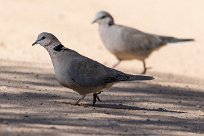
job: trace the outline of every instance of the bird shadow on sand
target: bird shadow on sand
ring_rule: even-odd
[[[159,108],[151,109],[136,106],[132,106],[121,104],[110,104],[106,103],[108,104],[97,104],[94,106],[92,107],[101,108],[105,108],[114,109],[129,110],[136,110],[140,111],[138,110],[146,111],[150,111],[163,112],[178,113],[185,113],[187,112],[178,111],[168,110],[163,108]],[[89,104],[88,104],[88,106],[93,106]]]

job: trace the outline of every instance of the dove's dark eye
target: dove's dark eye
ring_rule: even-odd
[[[44,40],[46,37],[44,36],[40,39]]]
[[[101,19],[103,19],[107,16],[102,16]]]

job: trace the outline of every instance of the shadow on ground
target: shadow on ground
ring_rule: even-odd
[[[81,106],[75,106],[68,103],[73,103],[79,98],[78,94],[69,89],[61,87],[56,81],[53,75],[52,69],[46,68],[48,64],[43,64],[7,61],[1,60],[0,65],[0,134],[5,135],[11,134],[30,135],[47,135],[52,136],[62,134],[99,134],[112,135],[123,134],[134,135],[136,134],[141,135],[158,134],[156,135],[170,134],[174,135],[181,134],[204,134],[204,105],[203,101],[204,95],[204,91],[200,87],[200,83],[196,89],[196,78],[191,82],[192,78],[184,77],[180,80],[180,75],[177,79],[174,74],[174,79],[169,78],[164,73],[164,77],[158,75],[158,80],[147,82],[129,82],[116,84],[110,91],[104,92],[100,95],[103,103],[98,103],[95,107],[91,106],[92,99],[91,95],[85,98],[84,102],[85,104]],[[170,83],[175,82],[175,85]]]

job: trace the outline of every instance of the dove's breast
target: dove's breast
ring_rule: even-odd
[[[62,85],[69,88],[73,89],[73,86],[76,86],[76,84],[72,79],[70,76],[69,71],[69,61],[71,58],[65,54],[59,53],[58,54],[52,55],[51,59],[52,59],[53,66],[54,68],[55,76],[58,82]]]

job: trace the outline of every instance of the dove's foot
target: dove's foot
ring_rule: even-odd
[[[96,93],[93,93],[93,107],[95,104],[97,99],[99,102],[101,102],[100,98],[98,96],[99,93],[100,95],[101,91],[100,91]]]

